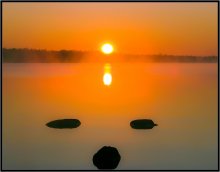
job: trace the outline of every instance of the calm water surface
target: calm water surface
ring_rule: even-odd
[[[56,169],[68,170],[75,169],[96,169],[92,162],[93,155],[104,145],[117,147],[122,157],[117,169],[173,170],[206,170],[217,169],[217,128],[217,64],[193,64],[159,63],[109,64],[112,83],[108,85],[103,84],[103,77],[106,71],[106,64],[82,64],[3,64],[3,110],[2,114],[3,120],[3,169],[13,170],[14,169],[29,170],[33,169],[37,170]],[[62,118],[78,118],[82,123],[79,128],[68,130],[51,129],[45,126],[47,122]],[[159,125],[151,130],[134,130],[129,125],[130,121],[139,118],[149,118]]]

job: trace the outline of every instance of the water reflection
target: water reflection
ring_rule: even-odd
[[[218,141],[217,134],[218,106],[217,97],[218,93],[217,84],[218,65],[201,63],[197,64],[184,63],[116,63],[110,65],[105,64],[63,63],[48,64],[44,63],[30,63],[16,64],[8,63],[3,65],[2,92],[2,111],[3,121],[2,152],[3,157],[2,167],[7,170],[19,170],[60,169],[97,170],[92,161],[94,154],[105,145],[116,147],[121,155],[121,159],[116,170],[131,169],[173,170],[178,169],[218,169]],[[43,124],[56,119],[74,119],[80,119],[82,124],[77,128],[72,130],[68,129],[61,130],[48,128]],[[152,119],[160,125],[150,130],[135,130],[129,126],[130,121],[139,119]],[[104,72],[111,73],[114,77],[113,81],[109,87],[102,83]],[[177,69],[179,71],[173,74],[173,69]]]
[[[108,86],[111,85],[112,81],[111,69],[111,65],[109,64],[105,64],[104,66],[104,70],[103,81],[104,85]]]

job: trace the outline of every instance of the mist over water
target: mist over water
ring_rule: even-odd
[[[139,55],[141,54],[124,54],[113,52],[110,54],[105,54],[104,52],[94,51],[82,51],[66,50],[52,51],[48,50],[28,49],[26,48],[22,49],[18,49],[14,48],[10,49],[3,48],[3,62],[8,63],[78,63],[82,62],[87,63],[93,63],[100,62],[98,63],[121,62],[168,62],[199,63],[215,63],[218,61],[218,57],[214,55],[205,56],[181,55],[154,54],[154,55],[145,54]]]
[[[218,169],[218,48],[218,2],[171,2],[140,2],[136,3],[124,2],[88,2],[30,3],[6,2],[2,3],[2,101],[2,171],[13,170],[27,171],[38,170],[93,170],[102,169],[131,170],[165,170],[169,171],[188,170],[206,171]]]
[[[59,63],[37,63],[14,64],[3,64],[3,110],[2,114],[3,120],[3,168],[10,170],[16,169],[25,170],[38,170],[42,169],[59,170],[96,169],[92,162],[92,157],[99,149],[105,145],[116,147],[122,158],[116,170],[130,169],[161,170],[214,170],[218,168],[217,155],[218,151],[217,138],[217,116],[217,64],[196,63],[198,64],[186,63],[111,63],[112,84],[108,86],[104,85],[103,78],[105,63],[90,64],[86,63],[69,63],[65,64]],[[55,130],[44,126],[47,122],[64,118],[72,118],[81,120],[81,126],[72,130]],[[130,127],[130,120],[145,118],[151,119],[159,125],[150,130],[135,130]]]

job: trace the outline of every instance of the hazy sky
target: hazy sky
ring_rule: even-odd
[[[3,2],[3,47],[8,48],[31,48],[57,50],[62,49],[85,50],[98,50],[103,42],[111,42],[115,48],[117,52],[123,53],[142,54],[153,54],[161,53],[172,54],[195,55],[217,55],[217,42],[218,36],[217,29],[217,2],[203,3],[199,2],[193,3],[176,3],[151,3],[147,2],[141,3],[85,3],[37,3],[19,3]]]

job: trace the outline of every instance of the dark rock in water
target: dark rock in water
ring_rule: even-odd
[[[152,120],[148,119],[137,119],[139,120],[134,120],[130,122],[130,126],[135,129],[151,129],[155,126],[157,126],[157,124],[155,124]]]
[[[48,123],[46,125],[51,128],[56,128],[60,129],[69,128],[78,128],[76,127],[80,126],[81,122],[77,119],[61,119],[59,120],[55,120]]]
[[[93,164],[99,169],[115,169],[118,165],[121,158],[121,157],[117,149],[113,147],[107,146],[105,146],[101,148],[93,157]]]

